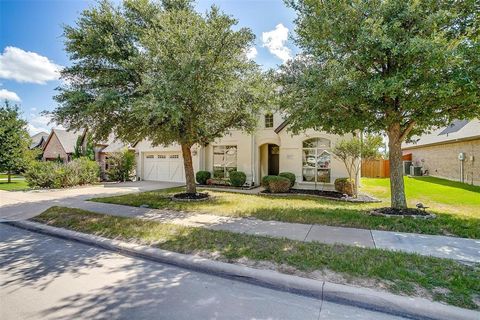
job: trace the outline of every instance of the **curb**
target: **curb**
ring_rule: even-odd
[[[475,311],[447,305],[422,298],[413,298],[395,295],[390,293],[376,291],[372,289],[355,287],[283,274],[270,270],[255,269],[248,267],[221,262],[195,256],[172,252],[148,246],[129,243],[50,226],[30,221],[4,221],[5,224],[40,233],[64,239],[91,245],[126,255],[145,259],[184,268],[191,270],[249,283],[277,290],[285,291],[316,298],[336,303],[358,307],[398,316],[421,320],[476,320],[480,319],[480,313]]]

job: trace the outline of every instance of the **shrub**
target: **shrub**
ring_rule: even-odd
[[[233,171],[229,173],[229,177],[231,185],[236,187],[240,187],[244,185],[246,181],[246,175],[244,172],[238,171]]]
[[[99,175],[99,167],[96,162],[83,157],[74,160],[66,164],[54,161],[50,162],[33,161],[25,173],[26,180],[30,187],[45,188],[61,188],[78,185],[94,183],[98,181]]]
[[[127,149],[122,150],[124,151],[117,152],[110,154],[107,161],[109,169],[107,171],[108,179],[114,181],[126,181],[131,180],[132,175],[134,171],[135,165],[135,154]]]
[[[294,185],[296,180],[295,174],[294,174],[290,172],[283,172],[281,173],[277,176],[284,177],[290,180],[290,187],[291,189]]]
[[[291,182],[288,178],[277,176],[266,176],[262,178],[262,186],[267,190],[273,193],[284,193],[289,191]]]
[[[196,174],[196,180],[199,184],[203,185],[207,184],[207,180],[211,178],[211,173],[208,171],[198,171]]]
[[[337,179],[336,179],[334,184],[335,186],[335,190],[341,193],[346,194],[350,196],[354,196],[354,188],[355,182],[353,179],[345,178],[339,178]]]

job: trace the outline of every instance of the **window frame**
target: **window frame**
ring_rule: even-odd
[[[331,164],[332,160],[331,145],[331,140],[321,137],[314,138],[310,138],[302,141],[302,157],[301,161],[302,173],[302,183],[331,183]],[[325,153],[329,154],[328,167],[319,166],[318,159]],[[309,151],[309,157],[314,157],[314,166],[304,164],[308,160],[304,160],[306,152],[304,151]],[[309,181],[305,179],[305,169],[313,170],[314,179]],[[326,172],[326,176],[328,177],[328,181],[323,181],[319,179],[318,172]],[[311,141],[315,141],[315,146],[305,147],[305,143]],[[323,143],[319,145],[319,141],[323,141]],[[310,152],[313,151],[313,153]]]
[[[212,157],[213,155],[212,164],[213,174],[214,178],[225,179],[229,179],[229,173],[233,171],[238,171],[238,145],[214,145],[212,149]],[[235,155],[234,165],[230,165],[230,163],[226,160],[228,156],[233,156],[228,154],[228,150],[235,149]],[[216,165],[215,160],[215,154],[219,155],[223,154],[222,165]],[[223,153],[220,153],[214,149],[223,148]],[[221,172],[219,171],[223,171],[222,175],[218,176],[217,172]]]
[[[274,127],[274,119],[273,114],[269,113],[266,113],[264,116],[264,127],[268,129],[270,129]]]

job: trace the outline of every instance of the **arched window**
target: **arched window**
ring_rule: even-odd
[[[330,140],[323,138],[313,138],[304,141],[303,144],[302,169],[303,181],[309,182],[330,183],[330,167],[332,155],[329,150],[331,146]]]

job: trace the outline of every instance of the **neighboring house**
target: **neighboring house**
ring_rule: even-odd
[[[76,145],[79,138],[83,138],[85,135],[85,131],[81,131],[75,132],[58,129],[52,129],[52,130],[45,143],[43,147],[43,153],[42,160],[47,161],[54,161],[60,159],[64,162],[68,162],[72,159],[72,155],[74,154]]]
[[[110,134],[107,141],[103,141],[95,144],[95,159],[98,163],[100,167],[101,173],[101,178],[106,180],[106,172],[108,169],[108,159],[109,155],[113,153],[123,151],[126,147],[133,152],[136,152],[133,146],[127,145],[120,141],[116,139],[114,135]]]
[[[193,163],[195,172],[201,170],[211,171],[214,177],[227,178],[230,171],[243,171],[247,176],[247,185],[259,185],[262,177],[268,175],[275,175],[281,172],[291,172],[295,174],[298,188],[331,188],[336,178],[349,176],[343,163],[332,154],[332,149],[336,143],[345,137],[313,130],[306,130],[303,134],[294,135],[288,131],[288,123],[278,114],[268,114],[263,114],[260,124],[255,133],[250,134],[240,131],[232,131],[225,136],[205,146],[192,146]],[[185,177],[181,149],[179,145],[153,147],[146,141],[141,141],[134,146],[137,159],[137,176],[143,180],[150,180],[184,182]]]
[[[404,143],[402,147],[404,154],[412,154],[412,158],[414,166],[421,166],[423,171],[429,175],[467,183],[471,184],[480,185],[480,119],[472,120],[458,120],[445,127],[439,128],[428,134],[418,137],[414,137],[410,143]]]
[[[49,135],[48,133],[44,132],[40,132],[32,136],[31,137],[31,142],[30,149],[34,149],[37,148],[42,149],[44,146]]]

